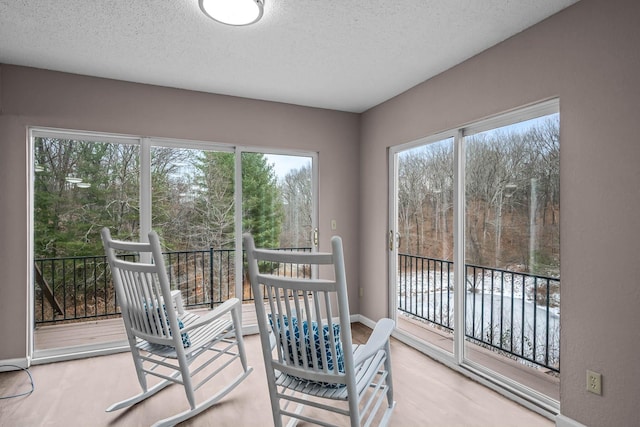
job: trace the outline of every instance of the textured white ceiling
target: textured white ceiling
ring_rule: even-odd
[[[266,0],[264,19],[250,27],[232,27],[219,24],[203,15],[196,0],[0,0],[0,63],[22,65],[101,77],[345,111],[362,112],[469,58],[572,4],[578,0]]]

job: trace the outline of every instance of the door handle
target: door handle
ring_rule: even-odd
[[[394,249],[394,243],[396,248],[399,248],[401,241],[401,237],[400,233],[394,233],[392,229],[389,232],[388,242],[389,246],[389,251],[393,251]]]

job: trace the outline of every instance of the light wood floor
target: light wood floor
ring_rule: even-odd
[[[98,320],[69,324],[58,324],[47,326],[38,326],[34,335],[36,350],[34,356],[48,361],[55,361],[57,355],[77,351],[81,353],[86,346],[96,346],[111,347],[116,343],[120,343],[123,347],[127,347],[124,325],[121,317],[116,319]],[[557,375],[553,375],[540,368],[533,368],[467,342],[465,353],[467,358],[505,377],[510,378],[552,399],[559,401],[559,379]],[[453,335],[439,331],[409,317],[399,314],[396,321],[398,329],[449,353],[453,353]],[[243,327],[255,330],[257,321],[253,304],[243,304]]]
[[[103,410],[112,403],[138,393],[139,389],[130,355],[126,353],[32,366],[30,370],[36,388],[30,396],[0,400],[0,426],[92,426],[144,426],[188,408],[182,388],[174,385],[146,401],[131,408],[108,414]],[[392,346],[392,360],[396,406],[390,426],[486,426],[553,427],[553,422],[517,404],[434,361],[408,346],[393,339]],[[249,362],[255,371],[244,382],[218,405],[181,425],[186,426],[271,426],[272,422],[265,376],[258,335],[250,335],[245,338]],[[17,394],[30,389],[27,374],[22,371],[0,373],[0,397]],[[365,341],[371,330],[360,324],[353,324],[354,341]],[[240,371],[234,368],[228,371],[229,379]],[[198,392],[209,393],[216,392],[206,386]]]

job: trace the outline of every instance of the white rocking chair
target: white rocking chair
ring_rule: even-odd
[[[300,420],[330,427],[332,422],[348,417],[351,426],[369,425],[376,420],[379,425],[387,425],[394,407],[389,338],[395,324],[391,319],[379,320],[366,345],[353,345],[351,333],[342,245],[341,239],[336,236],[331,239],[332,253],[314,253],[256,249],[251,234],[244,234],[244,247],[247,253],[249,275],[253,292],[275,426],[282,427],[284,417],[288,417],[290,425],[294,425]],[[297,265],[303,269],[326,264],[333,266],[334,280],[279,276],[272,272],[280,266]],[[342,416],[330,415],[323,411],[331,411]],[[337,314],[334,308],[337,301]]]
[[[171,291],[158,237],[155,232],[149,233],[149,243],[128,242],[112,240],[109,229],[103,228],[101,233],[134,362],[142,393],[106,408],[108,413],[140,402],[174,383],[183,384],[190,409],[155,423],[155,427],[173,425],[199,414],[219,401],[251,373],[252,368],[247,365],[241,327],[241,302],[234,297],[202,317],[184,310],[180,291]],[[236,378],[215,394],[197,404],[194,392],[237,359],[241,359],[242,371]],[[163,380],[149,388],[147,384],[147,375],[157,376]],[[126,260],[121,256],[127,254],[137,256],[137,261]]]

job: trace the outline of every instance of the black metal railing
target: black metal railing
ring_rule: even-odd
[[[34,312],[36,324],[79,319],[86,319],[111,316],[117,313],[115,292],[111,283],[105,256],[84,256],[82,257],[64,257],[36,259],[35,264],[35,275],[36,279],[34,297],[35,308]]]
[[[35,275],[34,312],[36,325],[106,318],[120,315],[116,294],[111,279],[111,275],[105,256],[43,258],[35,260]],[[235,296],[235,249],[212,249],[205,250],[164,252],[165,262],[172,287],[181,291],[185,306],[191,308],[212,308]],[[287,264],[272,268],[275,274],[288,275],[307,275],[311,272],[305,266],[291,265]],[[243,294],[241,299],[245,302],[254,301],[246,275],[243,274]],[[305,251],[310,252],[311,248],[281,248],[278,250]]]
[[[466,268],[465,315],[465,335],[468,340],[554,371],[559,372],[559,279],[467,264]],[[87,256],[85,257],[45,258],[36,260],[35,315],[35,324],[96,319],[120,315],[118,303],[105,256]],[[400,254],[398,266],[398,310],[450,331],[454,328],[453,262],[410,255]],[[181,291],[186,307],[213,307],[235,296],[235,250],[209,249],[207,250],[165,252],[165,260],[172,285]],[[290,275],[310,275],[307,266],[281,265],[274,269],[275,274]],[[243,273],[243,302],[253,301],[251,289]],[[312,250],[309,248],[284,248],[283,250]]]
[[[465,336],[467,340],[517,359],[543,367],[559,373],[559,295],[560,279],[545,276],[465,264]],[[400,254],[398,260],[398,310],[427,322],[441,329],[452,331],[454,327],[454,280],[453,263],[449,261],[405,254]]]

